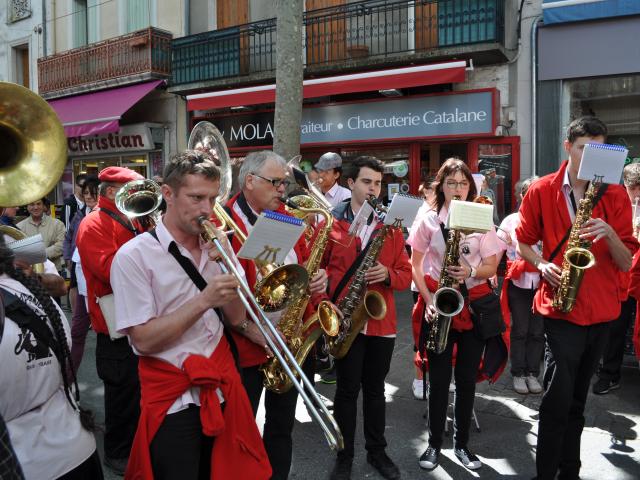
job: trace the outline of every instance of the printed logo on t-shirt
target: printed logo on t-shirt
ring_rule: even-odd
[[[25,327],[21,327],[21,332],[18,336],[18,341],[14,349],[15,354],[19,355],[24,351],[26,351],[28,355],[27,363],[29,363],[46,358],[48,358],[52,356],[48,347],[45,343],[39,341],[32,332]],[[42,365],[45,363],[39,363]],[[31,368],[28,365],[27,368]]]

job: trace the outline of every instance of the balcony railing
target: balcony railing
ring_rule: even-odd
[[[39,59],[38,63],[39,91],[43,95],[55,93],[55,92],[105,81],[144,74],[157,77],[169,77],[171,70],[171,33],[155,28],[150,28]]]
[[[487,42],[504,43],[504,0],[409,0],[399,1],[370,0],[306,12],[304,17],[303,48],[306,67],[337,64],[360,59],[410,55],[438,48],[477,44]],[[276,18],[180,38],[173,41],[172,83],[176,85],[213,80],[275,70],[276,58]]]

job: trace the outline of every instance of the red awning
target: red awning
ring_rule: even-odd
[[[76,137],[117,132],[119,128],[119,121],[124,113],[151,91],[165,80],[155,80],[149,82],[90,93],[49,101],[50,106],[55,110],[63,125],[67,137]]]
[[[465,80],[465,70],[467,65],[464,60],[444,63],[400,68],[305,80],[303,84],[303,97],[308,98],[349,93],[387,89],[395,89],[449,83],[461,82]],[[264,103],[275,103],[276,89],[275,84],[269,84],[237,89],[209,92],[187,96],[187,107],[189,111],[214,109],[235,106],[243,106]]]

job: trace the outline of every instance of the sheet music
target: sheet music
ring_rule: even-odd
[[[403,226],[410,228],[417,214],[424,201],[423,199],[413,196],[400,193],[396,193],[393,198],[391,204],[385,217],[384,223],[388,225],[393,224],[396,220],[400,219]]]
[[[302,220],[275,212],[265,211],[258,218],[237,256],[241,258],[253,260],[259,262],[282,264],[288,254],[295,245],[303,233],[305,228]]]
[[[348,235],[353,236],[357,235],[363,226],[366,225],[368,219],[373,212],[373,208],[368,202],[364,202],[359,210],[354,217],[354,219],[350,226],[348,231]]]
[[[447,222],[448,228],[456,229],[471,230],[477,232],[485,232],[493,229],[493,205],[489,205],[471,202],[452,200],[450,204]]]
[[[40,233],[20,240],[7,242],[7,246],[12,249],[17,260],[20,260],[30,265],[46,262],[46,250]]]
[[[584,148],[578,174],[578,178],[582,180],[592,181],[596,177],[602,177],[602,182],[610,184],[619,184],[624,166],[628,153],[628,149],[618,145],[587,143]]]

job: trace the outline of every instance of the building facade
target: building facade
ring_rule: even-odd
[[[71,193],[75,176],[81,173],[97,173],[103,168],[114,165],[133,168],[146,177],[160,175],[165,161],[176,151],[185,147],[186,123],[184,103],[180,97],[166,92],[171,66],[171,39],[184,35],[184,7],[179,3],[167,0],[118,0],[107,2],[95,0],[44,1],[46,6],[48,54],[38,59],[39,92],[57,112],[64,126],[68,141],[68,163],[56,194],[58,201]]]
[[[573,119],[583,115],[594,115],[602,119],[609,127],[609,143],[624,145],[630,150],[627,162],[640,162],[640,52],[634,39],[640,29],[640,2],[609,0],[586,1],[578,0],[567,2],[545,0],[543,4],[543,21],[538,28],[537,49],[538,64],[537,101],[538,119],[536,123],[538,154],[536,160],[537,169],[541,174],[555,170],[564,156],[561,146],[566,125]]]
[[[310,168],[325,151],[338,151],[346,163],[360,155],[375,155],[386,163],[383,196],[391,197],[394,192],[416,193],[421,182],[433,176],[445,159],[454,155],[467,161],[473,170],[485,173],[495,194],[500,217],[510,212],[513,207],[512,190],[516,180],[533,172],[531,159],[530,30],[541,1],[487,0],[380,1],[306,0],[303,24],[303,59],[305,66],[303,120],[300,129],[303,167]],[[169,91],[186,97],[190,126],[201,120],[211,121],[222,131],[237,167],[248,150],[272,147],[275,92],[276,5],[274,0],[190,0],[188,35],[173,40],[172,73]]]

